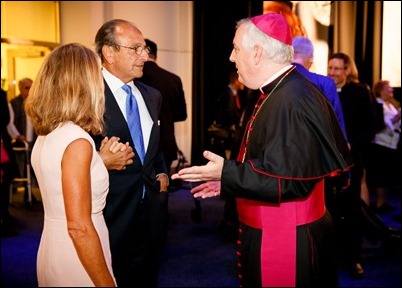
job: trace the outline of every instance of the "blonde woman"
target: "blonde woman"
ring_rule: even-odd
[[[109,187],[108,172],[101,158],[98,154],[90,134],[99,135],[104,131],[103,114],[105,109],[104,88],[99,57],[92,51],[80,44],[71,43],[58,47],[46,58],[31,89],[26,104],[26,112],[31,118],[35,130],[38,136],[32,151],[32,164],[37,177],[44,207],[44,226],[37,256],[37,274],[39,286],[62,286],[66,287],[79,286],[83,287],[96,286],[116,286],[111,266],[111,259],[108,232],[103,215],[103,210]],[[112,145],[111,149],[126,149],[126,144],[109,141],[103,145]]]

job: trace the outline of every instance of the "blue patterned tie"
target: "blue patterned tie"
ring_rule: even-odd
[[[139,111],[138,106],[136,99],[132,93],[131,88],[129,85],[126,84],[121,87],[127,93],[126,102],[126,111],[127,121],[134,144],[136,150],[140,159],[143,164],[145,153],[144,144],[142,131]]]

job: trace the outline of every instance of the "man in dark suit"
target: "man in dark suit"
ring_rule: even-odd
[[[10,102],[10,112],[13,114],[10,114],[10,122],[8,128],[11,137],[17,141],[28,141],[31,147],[33,147],[33,143],[37,136],[35,133],[30,120],[26,115],[24,105],[29,93],[31,87],[33,82],[30,78],[22,78],[18,83],[20,94],[14,98]]]
[[[110,186],[104,211],[105,220],[109,230],[113,269],[118,286],[157,287],[157,281],[159,257],[164,243],[167,209],[167,192],[168,179],[164,158],[159,146],[160,138],[160,126],[159,115],[162,103],[162,97],[159,91],[136,80],[142,75],[144,63],[148,60],[148,49],[143,36],[139,29],[129,22],[121,19],[115,19],[104,23],[95,36],[96,50],[102,61],[105,84],[106,109],[105,113],[106,139],[95,139],[101,155],[109,171]],[[111,155],[105,149],[107,141],[111,141],[114,135],[122,142],[134,148],[135,157],[131,160],[127,154],[114,161],[109,161],[105,155]],[[130,111],[126,111],[127,106],[126,101],[137,101],[139,112],[139,118],[135,124],[141,124],[140,130],[135,134],[131,131],[131,120]],[[142,143],[145,154],[142,160],[140,144],[136,143],[137,139],[143,137]]]
[[[163,133],[163,136],[160,141],[161,149],[164,155],[167,168],[169,170],[173,161],[177,159],[178,148],[175,136],[175,131],[174,122],[183,121],[187,119],[187,112],[184,92],[182,82],[180,77],[160,67],[157,63],[157,44],[149,39],[145,39],[146,44],[149,48],[149,60],[144,64],[143,75],[139,80],[144,83],[155,88],[161,92],[163,100],[160,115],[160,128]]]
[[[361,186],[368,154],[368,148],[375,134],[375,120],[370,91],[364,86],[359,83],[352,81],[352,69],[354,61],[349,55],[340,52],[330,55],[328,63],[328,70],[327,75],[333,79],[336,85],[342,108],[344,115],[347,137],[354,163],[354,165],[350,171],[350,186],[340,193],[336,193],[336,199],[332,215],[334,215],[337,238],[339,246],[345,257],[345,261],[350,273],[353,278],[360,278],[364,277],[364,270],[362,264],[363,227],[361,224]]]

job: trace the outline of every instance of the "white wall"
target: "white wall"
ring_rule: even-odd
[[[179,147],[183,152],[186,158],[191,162],[191,150],[192,88],[192,60],[193,50],[192,45],[193,33],[193,1],[69,1],[60,1],[60,15],[61,43],[78,42],[94,49],[94,38],[99,27],[106,21],[115,18],[127,19],[137,25],[145,37],[150,39],[158,44],[158,65],[180,76],[183,82],[187,105],[188,117],[186,121],[175,123],[175,129],[176,139]]]
[[[382,47],[383,51],[382,56],[381,79],[390,81],[391,86],[396,87],[401,87],[401,32],[399,27],[401,27],[401,1],[384,1],[383,34],[383,40]]]

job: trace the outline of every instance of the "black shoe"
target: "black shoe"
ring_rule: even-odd
[[[350,274],[353,279],[360,279],[364,278],[365,271],[364,270],[363,265],[362,267],[361,263],[357,262],[358,263],[354,263],[350,268]]]

